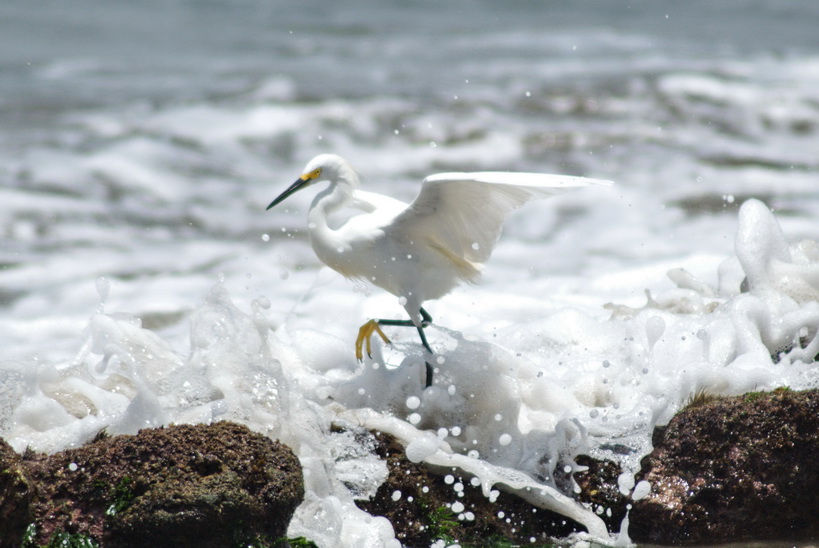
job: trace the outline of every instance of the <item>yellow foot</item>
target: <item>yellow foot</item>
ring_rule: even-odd
[[[371,357],[371,338],[374,332],[376,333],[382,338],[385,343],[390,344],[390,341],[384,333],[376,320],[370,320],[360,327],[357,339],[356,340],[356,357],[359,361],[363,361],[363,355],[362,348],[366,342],[366,351],[368,356]]]

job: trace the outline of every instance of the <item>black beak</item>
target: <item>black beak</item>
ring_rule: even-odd
[[[272,208],[299,190],[309,185],[313,180],[302,177],[300,178],[275,199],[267,206],[266,211]]]

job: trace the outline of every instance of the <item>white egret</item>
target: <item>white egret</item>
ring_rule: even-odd
[[[377,333],[385,342],[390,343],[380,326],[415,326],[426,351],[433,353],[423,331],[433,320],[422,306],[425,301],[444,296],[460,283],[477,281],[498,240],[506,217],[530,199],[549,197],[578,187],[611,182],[571,176],[510,172],[441,173],[426,178],[416,199],[410,205],[380,194],[358,190],[359,178],[348,162],[337,155],[321,154],[308,162],[303,175],[266,207],[272,208],[296,192],[320,181],[329,181],[329,186],[316,194],[308,213],[308,229],[313,250],[321,261],[347,278],[363,279],[397,296],[409,316],[409,320],[371,319],[360,328],[355,347],[356,357],[363,360],[363,346],[370,355],[372,334]],[[333,223],[333,213],[346,208],[358,213]],[[432,383],[432,367],[427,363],[427,387]]]

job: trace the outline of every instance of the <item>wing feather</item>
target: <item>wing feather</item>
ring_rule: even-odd
[[[418,243],[427,242],[450,258],[456,257],[473,266],[475,275],[480,271],[480,266],[488,260],[500,236],[503,224],[510,213],[532,199],[550,197],[573,189],[596,184],[612,184],[608,181],[569,176],[513,172],[477,172],[473,173],[442,173],[427,177],[417,198],[390,225],[389,230],[393,236]]]

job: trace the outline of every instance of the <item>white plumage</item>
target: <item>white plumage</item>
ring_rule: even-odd
[[[415,325],[426,348],[430,350],[422,330],[431,320],[422,308],[423,301],[442,297],[462,282],[475,282],[499,239],[504,221],[510,213],[533,198],[546,198],[573,189],[595,184],[611,184],[606,181],[571,176],[508,172],[442,173],[426,177],[416,198],[410,205],[379,194],[358,190],[359,179],[349,163],[337,155],[323,154],[312,159],[299,179],[269,205],[269,209],[297,191],[322,180],[329,182],[329,186],[319,192],[313,201],[308,214],[309,232],[312,247],[321,261],[347,277],[364,279],[399,297],[412,322],[374,320],[363,326],[356,344],[358,358],[362,357],[361,346],[375,330],[386,340],[378,325]],[[333,213],[354,209],[360,212],[333,223]]]

